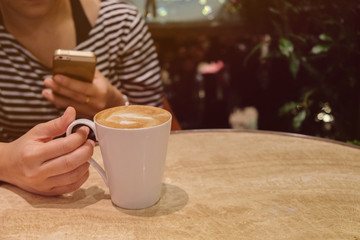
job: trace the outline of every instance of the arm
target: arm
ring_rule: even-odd
[[[158,106],[161,107],[163,102],[163,86],[161,78],[161,70],[159,64],[157,52],[153,39],[143,18],[139,13],[134,17],[129,19],[127,33],[123,38],[122,42],[127,43],[120,47],[121,51],[118,57],[121,61],[116,70],[121,82],[121,91],[128,96],[130,103],[134,104]]]
[[[88,177],[88,172],[89,164],[87,161],[91,156],[93,152],[94,144],[91,140],[87,140],[88,128],[81,128],[77,132],[66,137],[54,139],[54,137],[58,136],[64,133],[67,127],[75,118],[75,112],[73,108],[68,108],[62,117],[56,119],[36,126],[20,138],[10,143],[0,143],[0,181],[4,181],[17,186],[31,192],[44,195],[57,195],[73,191],[80,187]]]

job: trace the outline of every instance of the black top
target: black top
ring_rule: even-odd
[[[88,38],[88,34],[90,31],[92,26],[91,25],[87,17],[86,16],[82,6],[80,2],[80,0],[71,0],[70,3],[71,1],[72,14],[75,26],[76,32],[76,41],[77,45],[82,42]]]

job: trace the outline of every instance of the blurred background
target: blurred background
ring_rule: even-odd
[[[167,0],[131,0],[139,9],[148,23],[159,52],[166,95],[180,124],[183,129],[233,128],[240,129],[255,129],[290,132],[322,137],[358,144],[360,140],[360,2],[356,0],[341,1],[335,0]]]

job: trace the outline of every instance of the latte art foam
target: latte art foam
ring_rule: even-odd
[[[156,126],[164,123],[170,119],[171,115],[170,113],[163,109],[149,106],[135,105],[131,105],[129,106],[123,106],[107,109],[100,112],[95,116],[95,121],[102,125],[109,127],[115,128],[126,129],[147,128]]]

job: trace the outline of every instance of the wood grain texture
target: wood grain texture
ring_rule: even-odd
[[[59,197],[44,197],[31,194],[8,184],[0,185],[0,239],[200,239],[343,239],[360,240],[360,149],[311,138],[305,138],[261,132],[232,132],[228,131],[200,132],[183,131],[170,136],[162,196],[157,204],[149,208],[141,210],[126,210],[114,206],[111,202],[108,190],[95,170],[91,169],[89,180],[76,192]],[[95,149],[94,158],[101,160],[99,149]]]

